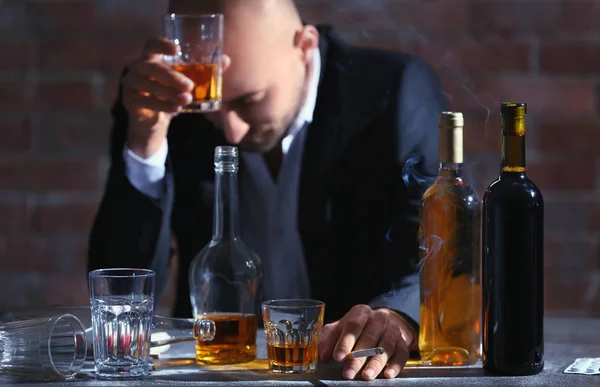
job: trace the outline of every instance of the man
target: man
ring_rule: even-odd
[[[265,298],[315,298],[326,302],[326,325],[321,333],[320,352],[322,361],[345,361],[350,350],[382,345],[387,353],[375,356],[364,366],[365,359],[348,360],[342,376],[370,380],[381,374],[390,379],[399,374],[411,350],[416,350],[419,308],[418,275],[415,271],[418,254],[418,205],[426,184],[418,184],[414,177],[435,176],[437,170],[438,116],[447,106],[437,77],[425,63],[409,55],[348,47],[327,27],[304,26],[292,0],[171,0],[169,13],[225,13],[223,104],[220,112],[205,114],[177,114],[191,99],[192,81],[163,65],[161,56],[175,54],[175,46],[162,38],[148,41],[142,57],[129,65],[121,83],[120,97],[113,109],[114,123],[111,146],[112,163],[105,192],[90,238],[89,269],[129,265],[153,268],[158,274],[158,292],[164,284],[169,260],[171,232],[177,237],[180,261],[175,315],[191,316],[187,271],[190,261],[210,239],[212,229],[213,147],[228,143],[238,145],[242,151],[240,179],[242,238],[261,258],[264,268]]]

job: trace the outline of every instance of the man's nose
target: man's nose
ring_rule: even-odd
[[[207,119],[223,130],[226,138],[229,143],[238,144],[248,131],[249,130],[249,126],[235,111],[227,109],[226,107],[222,107],[221,110],[204,114]]]
[[[220,111],[220,119],[224,132],[227,141],[232,144],[238,144],[243,138],[249,130],[250,126],[233,110],[224,110],[224,109]]]

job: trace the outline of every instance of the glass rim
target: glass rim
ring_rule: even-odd
[[[71,377],[76,375],[83,368],[87,355],[87,340],[84,327],[79,318],[72,314],[66,313],[64,314],[52,316],[48,321],[51,325],[48,336],[47,343],[47,347],[49,362],[52,369],[55,373],[63,377]],[[63,320],[68,322],[73,330],[73,335],[77,336],[80,332],[83,339],[82,352],[83,356],[78,356],[77,346],[79,341],[75,340],[75,352],[71,363],[71,367],[74,367],[64,371],[57,366],[52,355],[51,340],[58,323]],[[70,370],[73,372],[68,372]]]
[[[265,308],[293,309],[302,308],[317,308],[325,306],[325,302],[319,300],[309,299],[273,299],[262,302],[262,307]]]
[[[92,278],[148,278],[155,277],[156,273],[152,270],[148,269],[132,268],[110,268],[106,269],[99,269],[93,270],[89,272],[89,277]],[[112,273],[124,273],[122,274],[110,274]]]
[[[164,17],[165,20],[186,19],[209,19],[214,20],[223,19],[225,14],[219,13],[194,14],[193,14],[168,13]]]

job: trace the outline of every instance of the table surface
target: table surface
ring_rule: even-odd
[[[379,379],[370,382],[358,381],[346,381],[341,378],[342,365],[333,363],[320,364],[316,374],[303,376],[291,375],[275,375],[268,372],[263,332],[259,332],[258,343],[258,360],[240,366],[202,367],[196,366],[193,362],[194,350],[192,342],[175,344],[164,356],[154,362],[157,369],[149,377],[138,380],[108,381],[94,379],[93,364],[87,364],[82,372],[74,380],[60,381],[33,379],[24,376],[0,375],[0,385],[59,386],[87,387],[98,386],[216,386],[220,385],[267,386],[273,385],[318,386],[330,385],[417,386],[560,386],[600,386],[600,375],[587,375],[563,374],[564,369],[579,357],[600,357],[600,319],[566,318],[546,318],[545,323],[545,367],[543,372],[534,376],[512,377],[487,376],[480,366],[465,368],[426,368],[408,367],[396,378],[391,380]]]

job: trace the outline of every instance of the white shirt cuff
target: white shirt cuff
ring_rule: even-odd
[[[165,164],[168,153],[168,142],[165,140],[157,152],[145,159],[137,155],[125,146],[124,151],[124,157],[126,169],[126,174],[131,184],[139,191],[153,198],[157,199],[161,198],[164,186],[163,182],[165,175]]]

